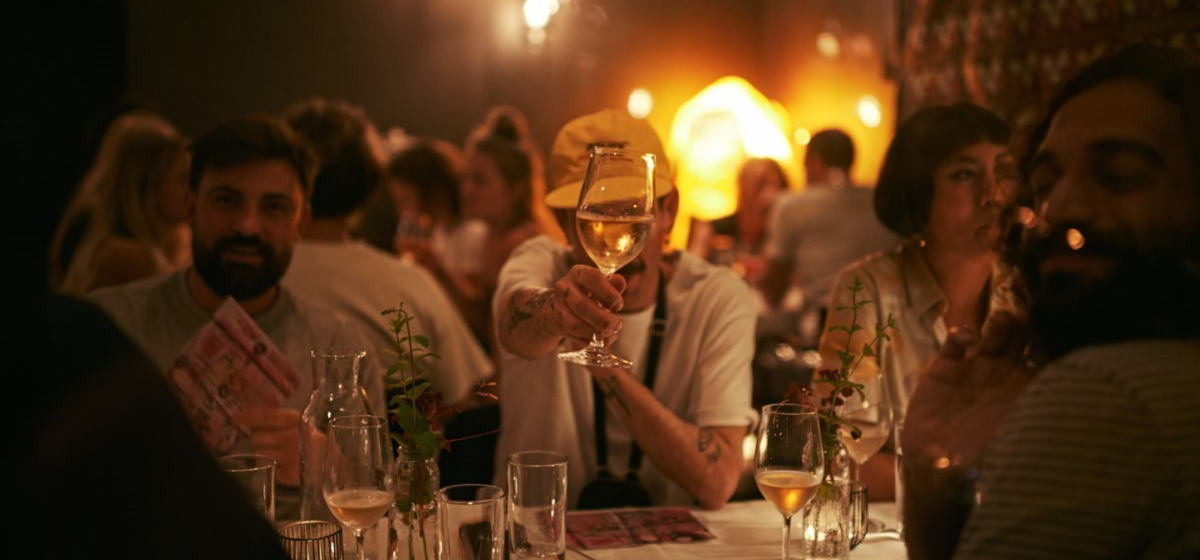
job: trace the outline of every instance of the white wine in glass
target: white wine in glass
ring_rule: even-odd
[[[655,157],[651,154],[619,149],[598,147],[593,149],[581,191],[576,213],[576,227],[580,245],[604,275],[609,278],[618,270],[636,259],[653,235],[655,203]],[[592,366],[630,368],[633,363],[609,353],[598,333],[594,333],[591,344],[578,351],[560,353],[559,357],[568,362]]]
[[[392,455],[386,419],[374,416],[342,416],[332,420],[329,425],[325,463],[323,491],[329,509],[342,525],[354,532],[360,560],[365,559],[364,532],[378,523],[394,501],[392,467]]]
[[[653,228],[653,216],[610,217],[599,214],[578,212],[576,217],[580,243],[601,271],[608,277],[637,257],[651,236]]]
[[[790,526],[791,518],[813,499],[825,473],[824,457],[817,413],[812,407],[795,404],[784,403],[769,405],[763,408],[755,455],[755,480],[764,497],[774,505],[784,518],[782,553],[783,560],[787,560],[789,554]]]
[[[886,381],[883,375],[877,374],[864,381],[862,395],[856,392],[845,399],[841,412],[841,417],[850,424],[839,426],[839,437],[851,457],[861,471],[861,466],[881,449],[890,435],[892,427],[892,413]]]
[[[344,490],[337,491],[327,497],[327,503],[335,517],[345,526],[354,530],[366,530],[374,526],[382,517],[390,507],[395,498],[393,493],[381,490],[358,488],[351,488]]]

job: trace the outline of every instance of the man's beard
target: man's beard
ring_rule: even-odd
[[[638,257],[623,267],[616,271],[616,273],[626,277],[627,279],[631,276],[643,273],[647,270],[647,263],[643,258]]]
[[[1066,250],[1066,228],[1060,228],[1047,237],[1039,238],[1030,233],[1018,256],[1018,263],[1030,294],[1030,320],[1036,339],[1053,359],[1085,346],[1136,340],[1159,339],[1181,339],[1200,335],[1200,321],[1195,320],[1200,308],[1200,271],[1195,263],[1183,257],[1185,251],[1170,251],[1163,247],[1141,248],[1110,234],[1081,230],[1086,241],[1080,252],[1114,259],[1114,267],[1103,278],[1087,278],[1076,272],[1051,272],[1043,276],[1039,269],[1042,263],[1056,251]]]
[[[219,296],[231,296],[238,300],[248,300],[264,294],[277,284],[286,271],[291,255],[290,251],[278,253],[258,236],[251,237],[234,235],[218,238],[211,248],[203,245],[196,239],[193,243],[193,266],[209,288]],[[234,247],[239,248],[252,248],[258,252],[261,257],[261,264],[254,265],[238,262],[223,261],[222,256]]]

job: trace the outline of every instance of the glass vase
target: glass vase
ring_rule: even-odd
[[[813,560],[848,560],[852,541],[850,521],[849,497],[850,489],[850,458],[845,448],[839,443],[836,450],[826,454],[826,475],[814,498],[805,508],[803,514],[803,531],[805,558]]]
[[[360,350],[338,349],[312,351],[313,391],[301,416],[299,449],[300,457],[300,520],[322,520],[340,524],[327,507],[322,490],[325,443],[325,439],[329,424],[333,418],[349,415],[372,415],[366,393],[361,384],[360,366],[366,353]]]
[[[437,509],[434,497],[440,485],[440,474],[436,459],[417,460],[402,447],[395,463],[395,489],[396,499],[389,513],[390,535],[389,559],[394,560],[430,560],[436,558],[436,529]]]

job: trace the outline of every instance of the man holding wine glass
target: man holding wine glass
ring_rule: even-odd
[[[749,290],[732,272],[710,265],[690,254],[664,252],[664,239],[673,224],[679,201],[658,136],[648,124],[617,111],[604,111],[571,121],[559,132],[550,157],[551,192],[545,200],[555,212],[572,246],[564,247],[543,236],[519,246],[502,270],[493,305],[501,356],[502,431],[496,457],[502,461],[514,452],[537,449],[567,454],[570,504],[577,507],[583,485],[607,474],[643,487],[653,505],[698,503],[707,508],[719,508],[732,496],[742,465],[741,441],[756,417],[750,402],[755,307]],[[617,152],[632,160],[648,153],[654,156],[645,184],[653,186],[653,228],[640,253],[609,277],[596,265],[613,266],[601,249],[582,246],[575,213],[594,220],[590,207],[580,205],[590,162],[603,152]],[[628,362],[610,361],[615,367],[584,366],[559,359],[559,351],[584,349],[595,335],[603,350]],[[649,464],[639,464],[643,453]]]

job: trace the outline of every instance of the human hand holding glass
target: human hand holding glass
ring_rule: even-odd
[[[783,560],[787,560],[789,551],[790,523],[792,516],[803,508],[815,495],[824,475],[824,456],[817,413],[812,407],[795,404],[784,403],[769,405],[763,408],[755,455],[755,480],[764,497],[774,505],[784,518],[782,553]]]
[[[363,543],[364,532],[377,524],[393,503],[392,454],[386,421],[382,418],[373,416],[345,416],[332,419],[329,426],[323,490],[329,509],[341,524],[354,532],[360,560],[366,558]]]
[[[654,224],[655,182],[655,157],[650,154],[612,148],[594,148],[582,187],[576,213],[576,225],[579,243],[606,278],[611,278],[616,271],[632,261],[639,255],[652,235]],[[608,352],[598,331],[588,346],[578,351],[560,353],[559,357],[565,361],[590,366],[630,368],[633,364]]]

